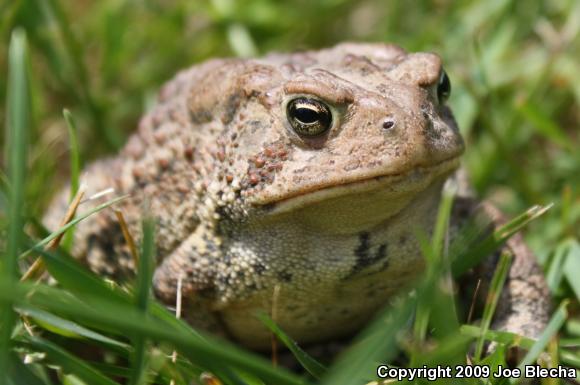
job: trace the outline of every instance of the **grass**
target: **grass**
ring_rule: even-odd
[[[580,3],[572,0],[429,2],[332,0],[284,2],[262,0],[193,2],[183,0],[174,2],[105,0],[97,2],[18,0],[0,4],[0,74],[0,113],[5,123],[3,165],[0,175],[0,383],[35,384],[185,383],[197,383],[203,373],[211,372],[225,384],[359,384],[371,381],[378,363],[408,367],[462,364],[473,345],[479,353],[486,339],[500,343],[493,355],[471,356],[474,364],[506,365],[506,345],[520,345],[528,352],[516,365],[539,361],[546,365],[563,364],[580,369],[580,156],[579,145],[580,57]],[[491,237],[481,240],[472,229],[464,230],[463,241],[446,247],[444,240],[447,210],[443,204],[434,237],[423,242],[429,269],[414,295],[402,298],[379,314],[343,357],[328,365],[317,362],[299,349],[271,320],[264,320],[313,375],[293,373],[271,365],[267,359],[190,328],[150,298],[152,223],[146,219],[139,257],[141,275],[132,286],[121,288],[84,270],[67,254],[73,238],[65,238],[61,249],[49,251],[42,248],[77,221],[54,233],[31,232],[60,184],[72,178],[77,186],[81,164],[117,150],[137,124],[139,117],[151,104],[157,89],[178,70],[214,56],[246,56],[270,51],[322,47],[346,40],[392,41],[410,50],[436,51],[442,56],[453,86],[450,102],[468,146],[464,161],[478,194],[493,201],[514,220]],[[541,263],[556,307],[551,323],[537,341],[488,329],[496,298],[490,298],[480,327],[458,318],[453,298],[440,283],[463,272],[509,236],[520,229]],[[18,283],[19,274],[40,254],[56,285]],[[504,264],[499,265],[492,292],[500,294]],[[451,383],[503,384],[502,380],[455,380]],[[463,242],[476,240],[477,244],[467,251]],[[174,350],[178,352],[175,364],[169,358]],[[558,380],[545,379],[542,384],[556,384]],[[102,352],[94,357],[86,351]]]
[[[17,30],[12,34],[9,55],[10,71],[8,75],[9,81],[9,90],[7,98],[7,108],[9,112],[6,121],[7,131],[6,135],[7,173],[9,184],[6,192],[9,203],[7,213],[8,223],[6,235],[6,249],[2,259],[0,276],[10,292],[17,279],[17,265],[19,248],[22,241],[23,215],[24,202],[23,198],[26,175],[27,141],[30,122],[28,113],[29,103],[28,56],[25,34],[22,30]],[[11,339],[12,329],[16,320],[16,315],[9,303],[3,303],[0,307],[0,324],[2,328],[0,332],[0,373],[6,373],[9,369],[10,355],[12,343]]]

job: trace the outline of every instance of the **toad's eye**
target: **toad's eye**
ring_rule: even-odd
[[[448,76],[444,70],[441,73],[437,87],[437,93],[438,99],[440,103],[444,103],[449,97],[451,92],[451,83]]]
[[[290,101],[287,106],[287,118],[293,129],[299,136],[312,137],[322,135],[330,129],[332,122],[332,115],[329,107],[320,101],[315,99],[304,97],[300,97]]]

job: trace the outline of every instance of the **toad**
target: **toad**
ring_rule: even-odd
[[[146,114],[119,155],[92,163],[85,171],[89,194],[112,187],[120,194],[130,195],[116,206],[124,213],[131,233],[138,239],[144,210],[156,217],[157,266],[152,283],[157,297],[171,305],[175,301],[179,280],[183,299],[183,315],[192,325],[222,333],[250,348],[269,349],[271,334],[254,315],[259,311],[270,312],[275,305],[276,321],[288,334],[302,344],[321,342],[351,334],[364,326],[372,315],[420,274],[425,266],[416,232],[432,233],[444,184],[456,171],[465,146],[447,101],[452,87],[439,56],[431,53],[408,53],[395,45],[346,43],[328,49],[288,54],[271,54],[263,58],[210,60],[179,73],[161,89],[156,106]],[[536,337],[548,319],[548,294],[541,272],[521,238],[512,238],[506,246],[515,255],[496,321],[498,327]],[[105,210],[77,225],[74,254],[86,262],[94,272],[118,279],[134,274],[134,263],[113,211]],[[474,214],[478,203],[459,189],[451,226]],[[54,229],[65,211],[68,192],[64,192],[47,214],[47,224]],[[491,208],[494,220],[499,221],[499,214]]]

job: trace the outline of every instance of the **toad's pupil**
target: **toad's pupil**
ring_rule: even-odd
[[[297,107],[295,111],[295,118],[301,122],[307,124],[315,123],[316,121],[320,120],[320,112],[317,110],[311,107]]]

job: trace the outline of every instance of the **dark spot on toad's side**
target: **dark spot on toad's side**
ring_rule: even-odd
[[[304,312],[300,312],[300,313],[295,314],[295,318],[300,320],[307,319],[307,318],[309,315],[309,314]]]
[[[228,124],[233,120],[234,116],[240,105],[242,98],[243,94],[239,91],[228,96],[228,97],[224,105],[224,109],[223,114],[221,119],[224,124]]]
[[[322,325],[326,323],[327,319],[326,314],[328,314],[329,313],[324,313],[320,315],[316,318],[317,323]]]
[[[359,235],[359,243],[357,247],[354,251],[356,258],[355,264],[348,276],[344,279],[350,278],[351,276],[356,274],[368,267],[373,265],[387,257],[387,244],[385,243],[379,245],[377,249],[373,252],[369,232],[361,232]]]
[[[356,248],[354,252],[355,256],[360,260],[366,260],[368,259],[368,255],[370,248],[370,241],[369,243],[370,234],[367,232],[363,232],[359,234],[359,244],[357,248]]]
[[[215,280],[218,284],[219,287],[228,287],[229,281],[230,281],[228,276],[220,275],[216,277]]]
[[[377,293],[375,289],[371,290],[370,290],[366,293],[366,297],[368,298],[372,298],[375,297]]]
[[[248,291],[256,291],[258,288],[256,284],[257,283],[251,282],[253,283],[248,284],[246,287]]]
[[[250,127],[250,132],[253,133],[260,129],[264,126],[262,122],[258,120],[252,120],[248,122],[248,124]]]
[[[208,253],[209,254],[216,252],[218,249],[216,245],[212,242],[208,242],[205,246]]]
[[[225,206],[219,206],[214,209],[216,213],[219,218],[218,225],[215,230],[216,235],[225,237],[229,239],[233,238],[235,235],[235,226],[231,225],[239,218],[236,218],[236,212],[232,211],[231,207]]]
[[[102,253],[111,266],[118,266],[118,260],[126,257],[119,252],[126,244],[121,232],[120,225],[116,222],[112,222],[108,227],[101,229],[98,233],[90,235],[87,253],[90,258],[90,251],[92,247],[99,248]],[[120,247],[116,247],[116,245],[120,245]]]
[[[266,203],[268,204],[261,205],[260,208],[264,213],[267,213],[273,211],[276,207],[277,206],[276,203]]]
[[[277,275],[279,279],[285,282],[291,282],[293,277],[293,275],[287,271],[279,271]]]
[[[407,235],[403,234],[404,235],[401,235],[398,241],[399,245],[400,246],[404,245],[407,242],[408,238],[407,240]]]
[[[99,245],[99,240],[97,235],[93,233],[92,233],[88,235],[87,240],[87,250],[90,250],[98,245]]]
[[[441,139],[442,135],[440,130],[436,129],[432,121],[431,120],[427,120],[426,124],[425,124],[423,132],[425,135],[425,137],[429,139],[429,143],[431,143]]]
[[[204,109],[199,109],[195,110],[190,110],[189,113],[189,117],[192,123],[197,124],[201,124],[209,122],[213,120],[213,115],[212,111]]]
[[[387,270],[390,266],[390,262],[389,259],[385,259],[380,268],[379,267],[379,271],[383,271]]]
[[[261,263],[258,262],[258,263],[253,264],[252,266],[256,274],[261,275],[266,271],[266,266],[265,266]]]
[[[211,299],[216,298],[217,294],[217,291],[215,287],[211,286],[207,287],[205,287],[201,289],[195,291],[195,295],[199,297],[204,298]]]
[[[375,256],[375,260],[381,260],[385,258],[386,256],[387,249],[387,245],[385,242],[384,244],[380,244],[380,245]]]
[[[237,279],[242,280],[244,279],[246,275],[244,271],[237,271],[232,274],[237,278]]]
[[[441,139],[442,135],[441,130],[437,129],[433,123],[432,116],[431,107],[425,105],[421,107],[422,111],[423,117],[425,121],[423,129],[423,133],[427,140],[426,145],[431,145],[435,142]]]

